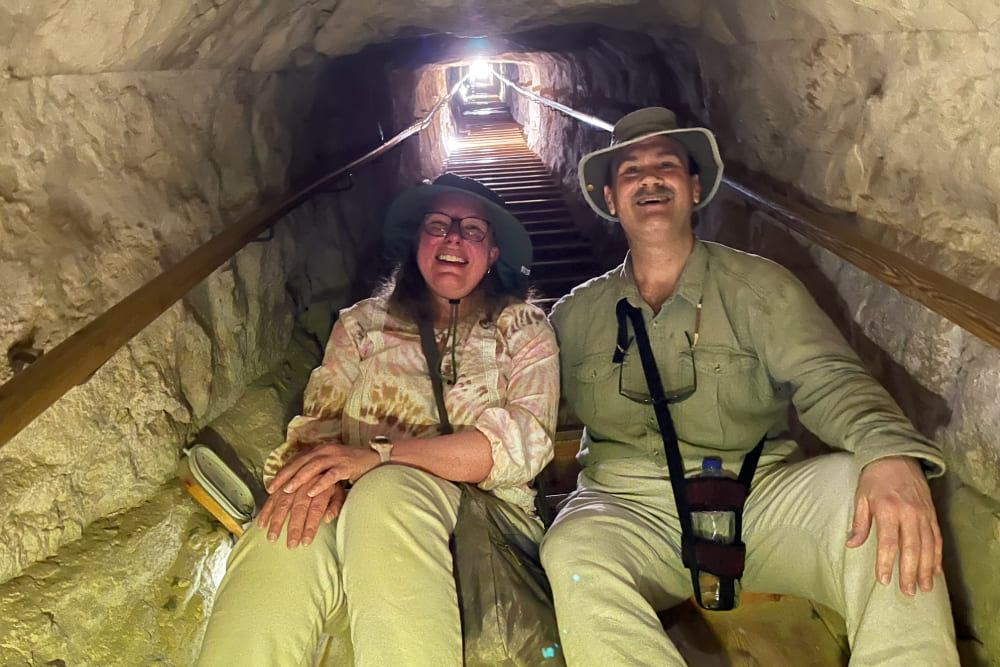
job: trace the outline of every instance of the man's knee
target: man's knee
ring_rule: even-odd
[[[586,520],[574,519],[562,517],[551,526],[542,539],[540,546],[540,556],[542,564],[546,571],[554,573],[572,565],[594,547],[594,542]]]
[[[609,517],[599,512],[595,513],[578,509],[568,516],[560,517],[547,532],[540,545],[540,555],[543,566],[554,588],[562,584],[571,584],[580,588],[599,581],[606,576],[629,578],[637,574],[646,560],[644,549],[636,543],[635,531],[624,524],[621,517]]]

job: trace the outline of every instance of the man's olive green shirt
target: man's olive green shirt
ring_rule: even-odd
[[[907,455],[921,459],[931,475],[943,473],[944,463],[937,446],[917,432],[882,386],[869,374],[833,324],[791,272],[768,260],[717,244],[696,240],[672,295],[656,315],[638,294],[629,257],[617,268],[578,287],[556,304],[550,317],[559,338],[563,392],[573,412],[586,424],[578,458],[585,467],[609,460],[645,457],[667,466],[654,408],[620,396],[619,388],[639,395],[648,393],[634,339],[621,365],[613,361],[617,338],[616,304],[623,298],[642,311],[666,394],[695,383],[687,334],[695,333],[697,303],[703,303],[698,340],[693,355],[697,389],[690,397],[669,406],[688,472],[699,469],[704,456],[720,456],[727,470],[738,471],[745,454],[767,435],[760,466],[766,467],[797,453],[797,445],[787,436],[789,404],[794,404],[803,425],[832,447],[855,453],[859,467],[886,456]]]

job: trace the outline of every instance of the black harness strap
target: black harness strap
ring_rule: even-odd
[[[651,347],[641,310],[630,305],[624,297],[618,302],[616,310],[618,322],[618,342],[615,354],[615,362],[621,361],[628,346],[627,325],[627,318],[632,321],[641,361],[663,441],[676,506],[680,520],[683,535],[692,535],[691,519],[685,491],[685,469],[679,450],[675,428],[668,409],[661,379]]]
[[[439,416],[441,434],[452,434],[453,430],[448,417],[443,395],[443,384],[440,367],[441,361],[431,322],[423,318],[418,321],[422,349],[428,365]]]
[[[715,573],[729,577],[721,580],[722,601],[728,608],[732,608],[735,596],[734,580],[742,576],[744,546],[742,542],[742,525],[743,503],[747,495],[766,439],[766,434],[746,456],[740,470],[738,482],[742,487],[733,496],[739,500],[738,512],[733,501],[736,518],[734,545],[724,545],[697,538],[693,530],[683,460],[680,453],[676,431],[669,410],[658,368],[651,347],[641,310],[632,306],[624,297],[617,303],[616,312],[618,322],[617,345],[613,360],[616,364],[622,361],[629,343],[626,323],[631,319],[642,365],[663,441],[673,493],[682,531],[682,562],[691,572],[693,590],[701,605],[699,578],[699,554],[711,557],[727,572]]]

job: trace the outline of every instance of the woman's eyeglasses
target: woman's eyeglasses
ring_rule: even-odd
[[[489,232],[489,222],[483,219],[475,217],[456,218],[440,212],[428,212],[423,216],[422,227],[424,233],[436,237],[446,237],[457,224],[460,237],[467,241],[478,243],[485,240]]]
[[[685,331],[691,356],[692,380],[690,384],[675,390],[664,390],[664,399],[666,403],[675,403],[683,401],[690,397],[697,389],[697,377],[695,359],[695,349],[699,339],[702,304],[700,299],[696,307],[695,329],[693,334]],[[619,394],[624,397],[634,402],[646,405],[652,405],[657,401],[647,393],[633,391],[623,387],[623,378],[625,374],[625,367],[624,363],[627,351],[631,344],[633,339],[629,338],[624,347],[619,345],[615,356],[619,364]]]

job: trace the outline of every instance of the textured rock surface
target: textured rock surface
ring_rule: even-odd
[[[1000,502],[983,496],[967,486],[954,486],[944,492],[943,514],[947,517],[946,573],[950,582],[954,608],[959,621],[959,633],[976,638],[966,649],[968,655],[963,655],[963,665],[996,665],[996,656],[1000,655],[1000,625],[996,621],[1000,616],[1000,597],[996,593],[995,577],[996,565],[1000,560]],[[954,581],[967,582],[966,586],[955,587]]]
[[[8,161],[8,191],[0,202],[0,271],[4,276],[0,306],[0,342],[6,350],[30,340],[30,346],[45,351],[175,262],[260,200],[283,190],[297,172],[331,159],[331,152],[300,131],[325,104],[314,98],[319,70],[282,79],[273,75],[215,72],[116,74],[53,77],[0,83],[6,93],[0,102],[0,143],[9,148],[0,162]],[[386,163],[359,178],[353,194],[321,194],[278,224],[270,241],[250,244],[120,351],[85,384],[71,391],[0,451],[0,582],[77,537],[94,519],[143,502],[173,475],[179,449],[198,430],[231,406],[253,380],[271,369],[286,353],[295,317],[314,299],[346,298],[355,271],[371,245],[380,211],[369,206],[371,187],[386,188],[378,172]],[[353,122],[343,122],[324,137],[340,146],[360,133]],[[0,379],[7,380],[16,369],[10,356],[0,361]],[[304,153],[293,172],[288,165],[293,150]],[[373,124],[372,116],[355,121],[360,125]]]
[[[971,29],[962,31],[931,30],[882,34],[855,34],[761,42],[705,50],[705,76],[715,94],[709,109],[713,126],[725,128],[723,134],[728,156],[773,176],[830,205],[920,237],[952,253],[965,253],[1000,265],[1000,227],[994,193],[1000,178],[1000,148],[996,144],[997,121],[990,110],[1000,93],[1000,76],[994,55],[1000,43],[998,32]]]
[[[0,586],[0,664],[10,667],[45,665],[164,665],[185,666],[193,664],[216,589],[224,571],[231,544],[230,534],[191,501],[179,485],[169,485],[138,508],[97,521],[88,528],[82,538],[53,557],[30,567],[20,576]]]

